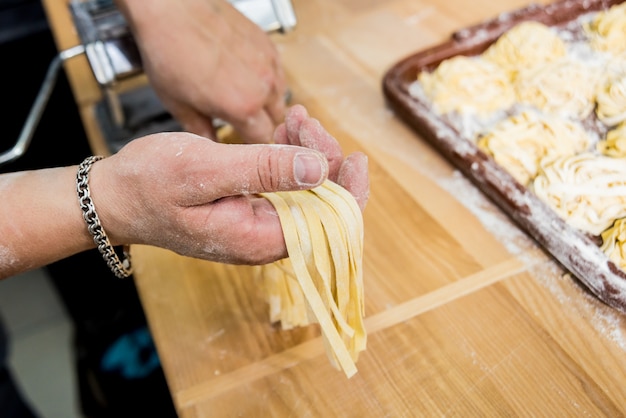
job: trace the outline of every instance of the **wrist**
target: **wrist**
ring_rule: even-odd
[[[125,206],[122,202],[124,186],[117,185],[114,178],[115,174],[115,168],[109,168],[114,156],[96,161],[92,164],[88,176],[88,181],[89,191],[92,203],[97,213],[100,222],[112,246],[117,246],[131,243],[126,235],[120,233],[119,231],[124,231],[129,229],[124,222],[124,213],[123,209]]]
[[[129,277],[132,272],[129,251],[125,248],[123,260],[116,253],[110,240],[103,226],[91,196],[91,192],[89,182],[89,176],[92,166],[97,162],[104,158],[100,156],[93,156],[87,158],[79,165],[76,176],[76,186],[79,203],[86,226],[97,248],[102,255],[104,260],[115,275],[119,278]]]

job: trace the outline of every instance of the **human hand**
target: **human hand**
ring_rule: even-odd
[[[235,264],[265,264],[285,257],[287,253],[278,215],[271,203],[256,194],[266,192],[310,189],[320,184],[327,178],[336,181],[354,195],[360,207],[364,208],[369,192],[366,155],[356,152],[344,159],[338,144],[315,119],[310,118],[302,106],[295,106],[288,110],[285,122],[276,129],[274,137],[277,144],[242,145],[238,144],[220,144],[189,133],[162,133],[134,140],[114,155],[93,165],[90,178],[91,193],[103,226],[114,245],[138,243],[159,246],[187,256]]]
[[[265,32],[225,0],[156,0],[152,1],[130,0],[115,0],[129,22],[141,54],[144,69],[154,89],[164,105],[181,124],[184,130],[214,139],[213,118],[220,118],[231,125],[246,143],[268,143],[275,127],[284,119],[286,83],[277,50]]]

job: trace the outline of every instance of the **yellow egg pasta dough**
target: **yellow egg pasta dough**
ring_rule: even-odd
[[[615,223],[608,229],[601,234],[602,242],[601,249],[617,266],[626,271],[626,218],[622,218],[615,221]]]
[[[422,72],[418,79],[421,83],[425,94],[432,102],[437,111],[441,113],[456,112],[460,114],[475,114],[481,116],[486,116],[495,111],[509,108],[515,101],[515,95],[514,90],[504,71],[493,63],[477,58],[472,58],[461,56],[457,56],[441,63],[436,70],[431,73]]]
[[[597,50],[613,54],[618,54],[626,52],[626,3],[622,3],[613,6],[609,9],[598,12],[596,16],[588,23],[584,27],[589,38],[589,42],[592,47]]]
[[[506,32],[482,54],[483,58],[498,65],[506,71],[511,81],[515,81],[519,73],[533,69],[558,59],[566,55],[566,46],[564,41],[549,27],[539,22],[533,21],[527,21],[518,24]]]
[[[598,142],[596,148],[601,154],[612,157],[626,158],[626,122],[623,122],[615,128],[607,132],[606,138]]]
[[[568,258],[564,264],[582,279],[599,277],[606,289],[595,294],[610,305],[615,305],[612,280],[623,280],[626,267],[626,1],[610,7],[615,2],[573,2],[563,4],[565,10],[539,7],[535,14],[534,5],[516,14],[505,13],[494,19],[455,33],[449,41],[412,58],[418,64],[414,81],[409,83],[407,90],[417,103],[407,107],[415,114],[420,132],[485,192],[499,203],[504,199],[504,209],[557,258]],[[570,258],[571,249],[582,239],[576,231],[593,239],[585,243],[598,244],[602,238],[602,251],[623,271],[617,272],[595,248],[580,255],[586,266]],[[571,227],[563,229],[555,215]],[[608,267],[611,274],[599,273]],[[509,86],[515,96],[511,102]],[[578,13],[570,15],[570,7]]]
[[[519,103],[532,106],[545,113],[554,114],[573,119],[584,119],[593,111],[595,104],[595,96],[600,77],[593,68],[579,60],[568,58],[561,58],[536,67],[521,73],[515,82],[516,95]]]
[[[590,138],[580,125],[570,120],[551,115],[546,115],[531,111],[524,111],[500,122],[478,139],[478,147],[493,157],[495,161],[505,169],[522,185],[527,185],[536,175],[540,164],[544,159],[572,155],[585,150],[590,145]]]
[[[546,203],[571,226],[586,234],[604,238],[604,249],[608,256],[626,271],[625,219],[626,215],[626,1],[602,10],[590,10],[571,20],[552,26],[530,20],[515,24],[484,49],[471,55],[453,55],[444,59],[433,69],[419,71],[408,92],[433,110],[425,116],[452,128],[450,140],[473,142],[502,169]],[[473,33],[471,52],[474,45],[483,45],[482,35],[492,40],[489,23]],[[505,13],[493,27],[509,20],[510,16]]]
[[[359,353],[366,349],[366,331],[364,325],[364,294],[362,269],[363,247],[363,224],[361,212],[353,196],[340,186],[328,180],[319,187],[306,191],[267,193],[262,194],[276,209],[282,226],[289,257],[261,267],[261,275],[270,309],[270,320],[281,324],[283,330],[319,322],[328,358],[333,366],[342,370],[349,378],[357,372],[356,363]]]
[[[550,206],[567,222],[574,227],[592,235],[599,235],[613,224],[616,219],[626,216],[626,159],[608,157],[588,152],[581,154],[556,158],[541,165],[539,172],[532,185],[534,193]]]
[[[597,94],[597,105],[596,112],[598,119],[608,126],[613,126],[626,121],[626,72],[612,77],[607,77],[606,81],[600,85]],[[623,41],[626,42],[626,37]]]

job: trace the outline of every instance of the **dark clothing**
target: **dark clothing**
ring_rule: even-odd
[[[82,411],[87,418],[112,417],[118,418],[143,416],[176,417],[175,411],[132,277],[122,280],[115,277],[109,270],[101,255],[94,249],[47,266],[47,271],[72,321],[74,329],[74,355]],[[26,154],[14,162],[0,166],[0,173],[7,172],[78,164],[92,153],[65,74],[61,70],[55,87]],[[0,140],[0,152],[8,150],[16,141],[50,63],[57,53],[51,32],[47,29],[3,44],[0,38],[0,55],[6,65],[0,66],[0,81],[18,90],[18,94],[4,95],[3,109],[10,109],[2,118],[3,134]],[[22,404],[10,383],[0,391],[0,417],[4,418],[5,402],[13,402],[16,409]]]
[[[22,397],[14,381],[10,371],[7,366],[8,348],[8,340],[1,317],[0,319],[0,417],[5,418],[35,418],[35,415]]]
[[[176,415],[159,359],[150,334],[133,278],[117,279],[109,269],[99,253],[95,250],[85,252],[48,266],[48,271],[75,325],[75,351],[81,407],[88,418],[155,416],[167,418]]]

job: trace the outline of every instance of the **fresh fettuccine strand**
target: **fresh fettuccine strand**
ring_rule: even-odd
[[[620,75],[608,78],[597,92],[597,103],[596,114],[600,120],[609,126],[614,126],[620,123],[626,122],[626,72]]]
[[[437,111],[443,114],[451,112],[456,112],[460,114],[475,114],[486,116],[496,111],[508,109],[515,101],[515,91],[505,71],[493,63],[478,57],[455,56],[442,62],[432,73],[423,72],[418,76],[418,80],[422,85],[424,92]]]
[[[270,321],[280,322],[283,330],[319,322],[328,358],[333,366],[342,370],[349,378],[357,372],[355,364],[360,352],[366,349],[366,331],[364,325],[364,298],[362,269],[363,247],[363,222],[361,212],[355,199],[347,190],[328,180],[319,187],[306,191],[268,193],[262,194],[276,209],[281,222],[289,257],[261,267],[262,278],[270,308]]]
[[[515,81],[520,72],[525,72],[559,59],[567,54],[567,48],[565,42],[559,37],[555,31],[545,24],[535,21],[526,21],[518,24],[506,32],[482,54],[485,60],[492,62],[506,70],[511,81]]]
[[[524,111],[519,114],[513,115],[496,124],[493,128],[478,140],[478,146],[493,157],[495,161],[503,167],[519,182],[523,185],[527,185],[533,180],[542,161],[564,155],[574,155],[584,150],[589,146],[591,139],[582,126],[570,120],[553,115],[549,115],[531,111]]]
[[[532,189],[538,197],[549,205],[552,209],[572,226],[593,235],[599,235],[613,224],[615,220],[626,216],[626,160],[622,158],[614,158],[595,154],[589,152],[571,156],[564,156],[548,161],[541,165],[538,175],[532,183]]]
[[[589,65],[577,59],[562,58],[538,66],[532,70],[528,70],[519,74],[515,82],[516,94],[519,102],[525,104],[533,106],[546,113],[560,115],[564,117],[583,120],[593,111],[596,92],[600,77],[595,73]]]
[[[604,253],[616,264],[622,269],[626,271],[626,218],[622,218],[615,221],[615,223],[601,234],[602,240],[603,242],[601,248]]]
[[[598,142],[595,148],[602,154],[611,157],[626,158],[626,121],[615,128],[607,132],[605,139]]]
[[[626,52],[626,42],[624,42],[624,35],[626,32],[626,3],[622,3],[613,6],[606,10],[599,12],[592,21],[585,25],[585,30],[590,39],[591,46],[596,50],[609,52],[615,54]]]

